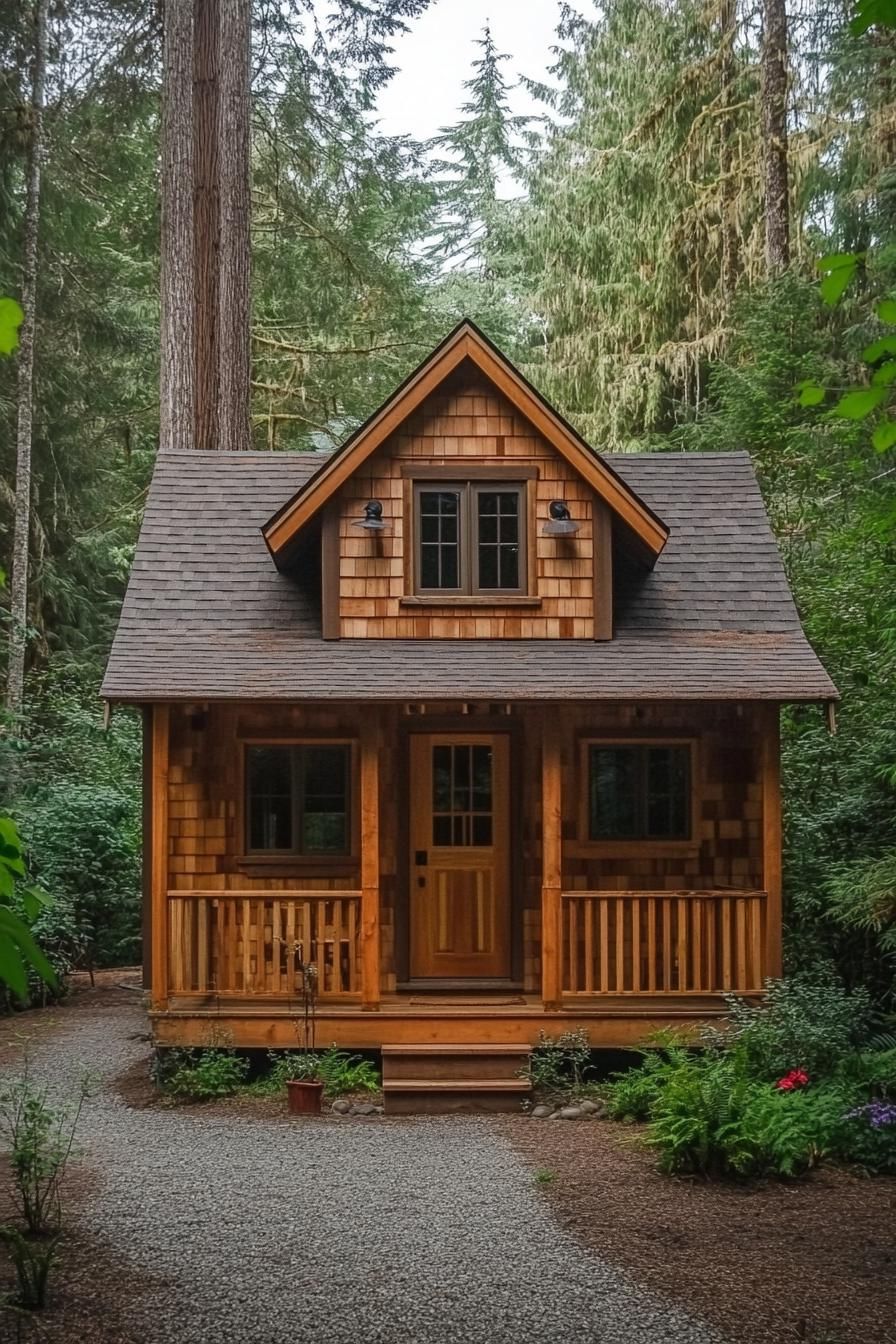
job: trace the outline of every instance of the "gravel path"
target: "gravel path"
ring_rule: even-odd
[[[314,1339],[325,1344],[423,1344],[599,1341],[603,1344],[723,1344],[719,1335],[675,1306],[644,1293],[623,1271],[582,1248],[558,1227],[526,1168],[488,1118],[455,1118],[281,1121],[233,1111],[130,1109],[114,1090],[102,1089],[86,1104],[79,1143],[98,1180],[75,1216],[151,1278],[149,1288],[131,1303],[128,1325],[145,1344],[284,1344]],[[145,1054],[145,1017],[129,999],[117,1012],[80,1010],[37,1048],[34,1071],[71,1086],[85,1069],[111,1080]]]

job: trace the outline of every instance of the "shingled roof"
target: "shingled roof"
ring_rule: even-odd
[[[760,699],[802,701],[834,698],[837,693],[802,631],[749,458],[745,453],[611,455],[610,465],[671,528],[670,539],[652,571],[633,570],[617,591],[615,639],[605,642],[562,640],[322,640],[314,585],[275,569],[259,528],[321,466],[322,454],[173,452],[158,457],[122,614],[102,688],[104,698],[120,701],[251,699],[269,700],[526,699]]]

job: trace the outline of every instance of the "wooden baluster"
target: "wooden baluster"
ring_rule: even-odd
[[[593,994],[594,990],[594,926],[595,902],[590,896],[583,904],[584,926],[584,989],[587,994]]]
[[[699,898],[692,898],[690,902],[692,918],[693,962],[693,990],[699,992],[703,987],[702,967],[703,961],[703,940],[702,936],[703,910],[704,901]]]
[[[250,995],[252,988],[251,963],[251,937],[252,903],[249,899],[243,898],[242,903],[242,989],[243,995]]]
[[[334,961],[333,992],[341,995],[344,991],[344,987],[342,966],[343,912],[341,899],[335,899],[333,903],[333,921]]]
[[[662,899],[663,919],[663,990],[667,992],[672,989],[672,903],[670,898],[666,897]]]
[[[650,992],[655,992],[656,988],[656,921],[657,911],[655,898],[649,898],[647,904],[647,945],[648,967],[648,988]]]
[[[197,980],[196,987],[200,992],[207,992],[209,988],[208,980],[209,958],[208,901],[204,898],[196,902],[196,919],[197,931],[196,935],[197,953],[196,976]]]
[[[641,989],[641,957],[642,949],[640,923],[641,903],[637,898],[631,901],[631,928],[632,932],[631,951],[632,981],[632,993],[639,993]]]
[[[731,902],[729,898],[723,897],[721,903],[722,966],[722,986],[724,991],[729,991],[733,988],[732,981],[732,941]]]
[[[738,992],[744,992],[748,987],[747,954],[748,948],[746,928],[746,901],[739,898],[736,903],[737,937],[736,963],[737,967],[737,986]]]
[[[171,990],[175,993],[180,992],[181,984],[178,972],[178,959],[181,948],[182,935],[180,926],[181,902],[180,898],[171,898],[168,902],[168,912],[170,932],[169,941],[169,954],[170,964],[167,977]]]
[[[715,992],[719,989],[718,972],[718,963],[716,939],[716,902],[714,898],[705,902],[706,961],[707,965],[706,988],[711,991]]]
[[[748,916],[750,929],[751,959],[749,982],[752,989],[758,992],[762,987],[762,940],[761,917],[761,901],[755,897],[751,897],[748,904]]]
[[[578,900],[572,899],[565,902],[568,921],[568,953],[569,965],[566,988],[572,993],[578,993]]]
[[[286,937],[287,955],[286,960],[287,976],[286,993],[291,996],[295,994],[297,989],[295,972],[296,964],[296,901],[292,899],[287,903],[286,920]]]
[[[615,973],[616,979],[615,992],[620,994],[625,992],[625,902],[617,897],[615,904],[615,946],[616,950],[615,963]]]
[[[599,900],[600,928],[600,977],[599,984],[600,992],[607,993],[609,989],[609,899],[602,896]]]
[[[348,909],[347,913],[348,919],[348,983],[347,988],[350,993],[356,993],[358,989],[357,962],[357,919],[358,909],[356,899],[352,898],[347,901]]]
[[[301,933],[300,940],[302,951],[302,959],[305,964],[315,963],[319,975],[318,986],[320,988],[322,984],[321,968],[319,962],[319,949],[315,947],[312,932],[311,903],[307,900],[302,902],[299,911],[301,923]],[[301,993],[301,983],[298,988]]]
[[[687,901],[680,898],[677,902],[677,988],[679,992],[685,992],[688,988],[688,926]]]

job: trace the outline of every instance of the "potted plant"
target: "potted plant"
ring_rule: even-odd
[[[302,1014],[295,1019],[300,1051],[291,1067],[291,1075],[286,1081],[288,1109],[293,1114],[320,1114],[322,1105],[323,1083],[318,1075],[319,1057],[315,1050],[315,1029],[317,974],[317,966],[305,960],[301,944],[295,947],[295,967],[302,995]]]

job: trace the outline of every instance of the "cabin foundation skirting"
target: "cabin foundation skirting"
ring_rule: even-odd
[[[154,1036],[159,1045],[200,1045],[223,1036],[244,1049],[296,1046],[303,960],[315,965],[318,1044],[365,1048],[407,1044],[535,1044],[540,1033],[584,1029],[595,1047],[631,1047],[662,1026],[691,1029],[723,1012],[726,991],[754,997],[780,968],[780,811],[776,705],[584,702],[579,704],[290,706],[235,704],[155,705],[148,713],[147,809],[148,975]],[[336,744],[344,764],[344,856],[252,851],[246,752],[259,747],[313,752]],[[603,744],[674,748],[686,774],[685,837],[667,841],[593,840],[589,833],[590,748]]]

